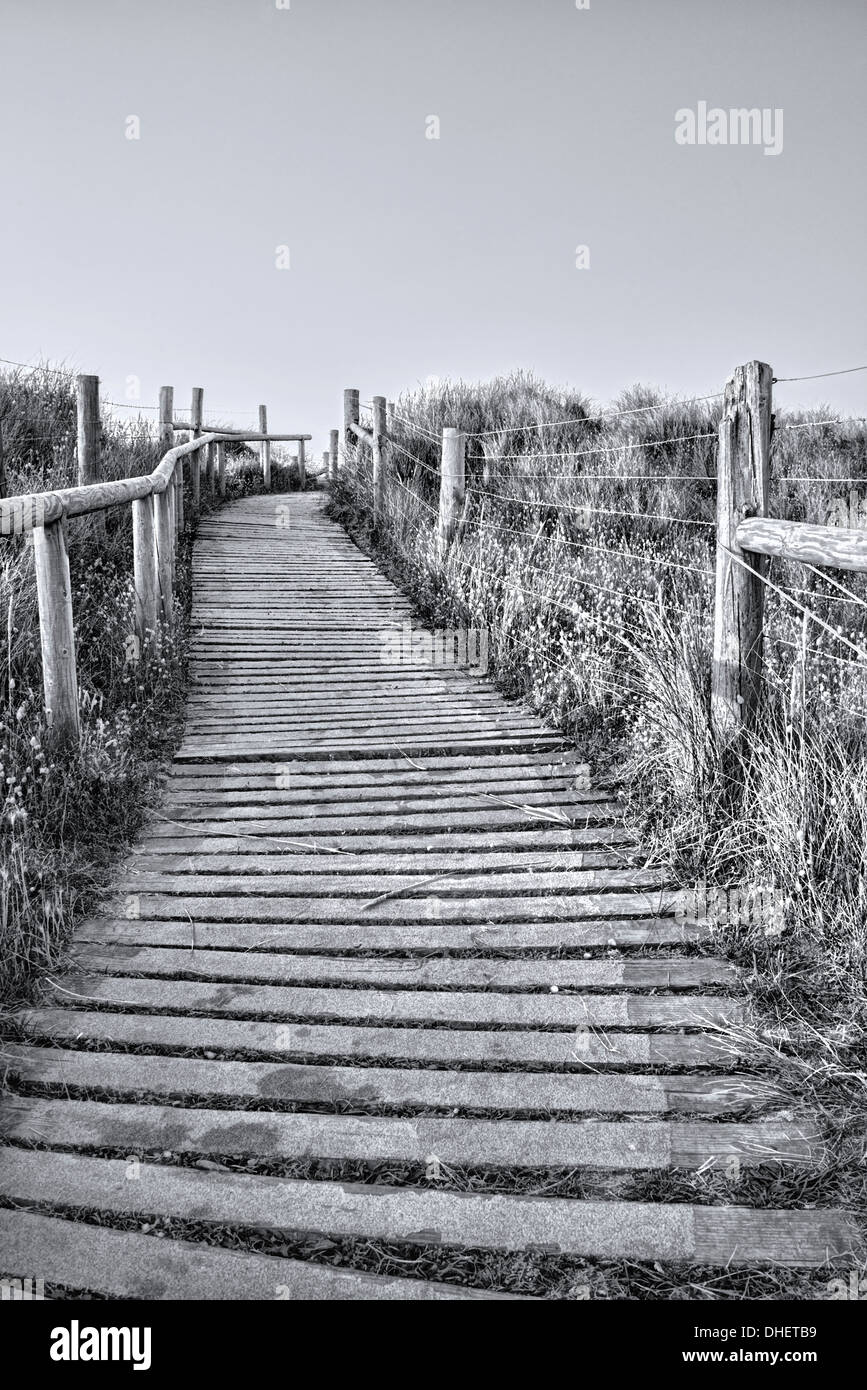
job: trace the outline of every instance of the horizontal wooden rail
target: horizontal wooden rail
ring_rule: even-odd
[[[205,449],[212,443],[233,442],[239,440],[279,442],[309,440],[312,435],[263,435],[255,432],[237,435],[220,432],[203,434],[170,450],[151,474],[110,482],[0,499],[0,535],[10,535],[54,522],[64,516],[73,517],[98,512],[164,491],[171,480],[178,460],[189,454]]]
[[[210,440],[221,436],[203,435],[169,451],[151,474],[109,482],[32,494],[23,494],[0,500],[0,535],[16,534],[24,517],[24,529],[51,524],[65,516],[71,517],[85,515],[163,492],[168,487],[178,460],[188,454],[195,452]]]
[[[759,517],[745,519],[737,526],[736,539],[743,550],[766,556],[773,556],[820,566],[856,571],[867,571],[867,531]]]
[[[135,629],[132,661],[160,643],[162,626],[170,626],[174,615],[174,589],[177,543],[185,522],[184,460],[189,457],[189,516],[198,514],[203,470],[209,493],[226,494],[226,444],[242,442],[294,442],[298,444],[299,470],[303,479],[304,446],[311,434],[276,434],[260,428],[266,419],[263,407],[258,430],[202,430],[203,389],[194,387],[190,422],[173,422],[173,389],[160,388],[159,443],[170,446],[176,429],[191,435],[187,442],[169,448],[151,474],[112,481],[100,481],[100,455],[92,442],[99,437],[98,411],[93,421],[98,378],[79,378],[79,455],[82,486],[7,497],[0,495],[0,537],[32,534],[39,614],[45,712],[49,735],[54,742],[73,742],[79,738],[77,673],[66,519],[96,515],[104,528],[103,513],[112,507],[130,505],[132,516]]]
[[[222,438],[233,440],[237,442],[252,441],[288,442],[311,441],[313,436],[309,434],[276,434],[272,432],[250,431],[225,427],[216,432],[212,430],[210,434],[217,434]],[[189,433],[191,427],[189,421],[172,421],[172,429],[177,432]],[[201,444],[205,436],[197,437],[196,443]]]
[[[374,441],[374,436],[372,431],[368,431],[357,423],[351,423],[349,428],[356,438],[372,446]]]

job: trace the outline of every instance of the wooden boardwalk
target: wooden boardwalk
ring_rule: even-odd
[[[382,636],[411,622],[410,604],[323,514],[320,495],[247,498],[203,522],[196,542],[192,690],[186,736],[171,768],[163,800],[100,913],[79,928],[68,968],[22,1018],[22,1040],[4,1047],[13,1088],[0,1111],[0,1272],[41,1278],[54,1288],[143,1298],[460,1299],[510,1295],[397,1274],[405,1265],[329,1255],[353,1237],[409,1259],[417,1249],[547,1250],[571,1256],[717,1265],[851,1263],[859,1238],[848,1214],[629,1200],[630,1186],[667,1170],[810,1164],[820,1141],[810,1126],[774,1111],[761,1077],[743,1072],[714,1027],[739,1018],[745,1005],[736,971],[709,953],[700,928],[677,920],[675,894],[642,861],[609,791],[591,786],[566,742],[475,672],[387,659]],[[558,1177],[579,1170],[587,1197],[527,1196],[556,1191]],[[499,1175],[498,1191],[460,1192],[465,1172]],[[284,1240],[220,1243],[213,1236],[227,1226]]]

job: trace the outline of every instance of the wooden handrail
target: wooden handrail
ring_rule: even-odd
[[[184,525],[184,458],[198,455],[190,470],[192,515],[198,512],[203,458],[207,460],[206,476],[210,492],[225,495],[225,444],[241,442],[296,442],[299,447],[299,468],[303,479],[304,446],[311,434],[277,434],[261,430],[201,431],[203,391],[194,387],[191,423],[172,421],[172,388],[160,389],[160,442],[169,443],[174,429],[190,431],[191,439],[168,450],[150,474],[113,481],[92,481],[64,489],[0,498],[0,536],[32,534],[39,614],[45,711],[49,734],[53,742],[73,742],[79,738],[77,673],[66,525],[67,518],[101,514],[113,506],[131,505],[132,517],[135,612],[134,660],[160,641],[161,624],[172,623],[177,538]],[[89,456],[90,479],[99,479],[99,457],[91,450]],[[88,397],[88,425],[92,426],[92,389]],[[84,386],[92,379],[81,377],[79,395],[84,400]]]
[[[40,493],[22,494],[0,500],[0,535],[17,534],[21,529],[30,530],[33,526],[50,524],[65,516],[71,517],[85,515],[128,503],[164,491],[172,478],[178,460],[213,443],[247,441],[293,442],[312,439],[311,435],[294,435],[221,432],[201,435],[170,450],[151,474],[114,481]],[[21,523],[22,516],[40,517],[29,522]]]
[[[867,571],[867,531],[762,517],[753,517],[739,523],[736,533],[738,544],[746,551],[803,562],[810,564],[855,571]]]

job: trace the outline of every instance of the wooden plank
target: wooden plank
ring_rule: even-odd
[[[272,873],[261,876],[252,885],[247,874],[150,873],[140,868],[119,879],[115,890],[121,893],[178,894],[189,896],[245,896],[253,890],[257,896],[306,899],[319,896],[361,899],[356,908],[385,894],[405,901],[411,898],[488,898],[513,897],[522,893],[545,894],[574,894],[597,890],[649,889],[666,885],[662,870],[636,870],[604,867],[549,872],[528,870],[512,873],[447,870],[432,884],[429,876],[384,873],[320,874],[313,878],[303,873]]]
[[[324,759],[356,755],[359,740],[350,738],[324,738],[299,742],[279,731],[270,734],[266,731],[260,734],[194,737],[188,736],[176,754],[176,761],[199,761],[203,758],[222,760],[271,757],[288,761],[302,752],[307,759],[317,755]],[[416,757],[420,754],[461,753],[531,748],[538,749],[560,747],[560,740],[554,737],[536,737],[532,739],[493,734],[442,736],[435,738],[409,735],[400,739],[400,748]],[[369,757],[379,753],[384,757],[392,756],[396,745],[393,735],[368,739],[364,753]]]
[[[127,1230],[116,1230],[34,1214],[0,1210],[0,1239],[9,1273],[27,1276],[35,1267],[46,1283],[116,1299],[192,1301],[237,1300],[347,1301],[352,1300],[445,1301],[476,1298],[518,1298],[465,1287],[375,1275],[304,1261],[230,1250],[197,1242],[159,1239]]]
[[[195,1049],[301,1060],[307,1058],[437,1063],[447,1066],[520,1066],[572,1071],[628,1066],[690,1067],[695,1068],[730,1066],[743,1058],[737,1042],[706,1033],[607,1031],[585,1025],[573,1031],[522,1031],[330,1024],[265,1022],[230,1018],[98,1011],[67,1007],[74,999],[67,989],[60,1007],[28,1010],[17,1018],[27,1036],[78,1043],[82,1040],[177,1051]]]
[[[12,1097],[4,1108],[7,1138],[24,1143],[49,1134],[56,1145],[147,1151],[349,1161],[427,1163],[432,1154],[447,1165],[518,1168],[559,1167],[605,1168],[617,1171],[722,1166],[736,1156],[744,1167],[771,1162],[805,1164],[816,1158],[820,1144],[814,1129],[792,1122],[731,1123],[712,1121],[487,1120],[422,1117],[399,1119],[371,1116],[269,1112]]]
[[[769,1082],[729,1075],[687,1076],[657,1075],[455,1071],[440,1069],[387,1069],[199,1059],[71,1050],[10,1044],[4,1050],[10,1073],[23,1083],[122,1092],[126,1099],[185,1096],[261,1103],[312,1103],[369,1108],[381,1105],[452,1110],[590,1112],[623,1114],[681,1112],[726,1113],[767,1099],[773,1092]]]
[[[295,853],[273,854],[261,850],[251,853],[148,854],[140,846],[127,863],[131,873],[183,875],[243,875],[249,888],[261,877],[285,871],[306,875],[339,874],[342,878],[355,873],[393,872],[417,877],[450,871],[511,870],[593,869],[621,866],[630,860],[623,849],[599,850],[555,849],[551,852],[532,850],[517,861],[514,854],[502,852],[404,853],[397,849],[389,853],[354,853],[348,850],[338,853]]]
[[[265,1228],[288,1235],[298,1233],[430,1245],[570,1254],[587,1258],[680,1262],[696,1265],[771,1263],[803,1267],[853,1263],[865,1247],[855,1214],[843,1211],[788,1211],[734,1207],[729,1208],[483,1194],[299,1180],[142,1163],[135,1183],[129,1182],[125,1161],[55,1153],[40,1154],[38,1164],[27,1152],[8,1150],[0,1170],[0,1191],[15,1202],[59,1201],[68,1207],[98,1206],[103,1210]]]
[[[863,529],[848,529],[835,526],[818,525],[756,516],[743,519],[736,528],[736,539],[739,547],[744,551],[766,556],[774,556],[809,564],[853,571],[867,571],[867,532]]]
[[[459,987],[476,990],[514,988],[563,991],[582,988],[644,990],[693,990],[713,986],[736,986],[739,972],[729,963],[706,958],[622,961],[596,960],[494,960],[482,957],[454,959],[415,959],[297,955],[249,950],[177,949],[119,944],[99,946],[79,944],[73,956],[73,967],[89,972],[219,980],[379,985],[387,988],[432,989]]]
[[[240,828],[220,821],[206,834],[201,832],[201,826],[175,820],[163,812],[153,812],[149,827],[143,831],[140,842],[145,850],[174,855],[223,852],[247,856],[268,852],[286,854],[306,851],[334,856],[335,851],[362,854],[374,851],[389,855],[418,851],[432,854],[459,851],[516,850],[523,856],[527,851],[543,851],[609,844],[631,844],[631,838],[620,824],[608,824],[560,828],[553,822],[535,820],[531,828],[506,830],[486,828],[482,823],[463,831],[436,830],[426,833],[354,833],[350,839],[340,833],[325,835],[318,831],[312,839],[297,838],[289,832],[254,832],[249,821]]]
[[[515,951],[530,950],[565,951],[597,947],[677,946],[705,939],[710,934],[707,927],[670,918],[600,919],[583,922],[573,921],[462,924],[431,921],[417,923],[361,922],[343,925],[284,923],[252,924],[244,920],[195,923],[195,946],[200,949],[295,950],[334,952],[353,950],[396,950],[426,954],[435,950]],[[86,919],[77,930],[76,941],[190,947],[192,935],[189,921],[103,917]]]
[[[221,897],[134,893],[117,902],[109,901],[106,909],[114,915],[199,922],[243,920],[252,923],[278,923],[289,917],[296,922],[347,924],[361,919],[371,922],[459,922],[476,924],[518,922],[554,922],[629,916],[644,917],[673,912],[682,906],[681,892],[629,893],[606,892],[564,895],[555,897],[452,898],[436,895],[433,884],[427,897],[387,899],[361,910],[357,899],[297,897],[288,905],[280,900],[250,893]]]
[[[446,782],[500,780],[507,777],[534,779],[555,775],[569,776],[587,767],[574,751],[563,748],[552,752],[524,753],[512,750],[498,755],[480,753],[471,757],[443,755],[409,760],[402,756],[394,756],[389,760],[365,758],[342,759],[330,768],[317,761],[309,763],[302,754],[290,760],[293,778],[306,777],[310,786],[321,785],[323,777],[333,776],[353,787],[379,781],[399,781],[404,784],[439,785]],[[243,778],[245,783],[252,776],[274,775],[286,770],[286,763],[272,759],[252,760],[226,765],[219,762],[175,763],[170,773],[170,780],[192,777]]]
[[[190,1013],[202,1012],[251,1017],[271,1016],[361,1022],[462,1024],[484,1028],[491,1026],[581,1028],[697,1028],[713,1024],[735,1024],[743,1019],[743,1006],[734,1000],[710,995],[673,996],[626,994],[545,994],[415,991],[215,983],[69,973],[62,987],[48,985],[46,996],[60,1003],[76,1000],[139,1008],[165,1008]]]
[[[474,828],[481,834],[501,829],[524,829],[542,826],[569,831],[619,820],[619,809],[608,802],[590,802],[582,814],[556,814],[543,806],[518,806],[514,809],[484,810],[484,823],[480,824],[481,806],[465,810],[442,811],[410,809],[412,802],[403,813],[383,813],[372,810],[349,816],[321,813],[312,808],[285,806],[171,807],[169,819],[189,829],[188,834],[209,835],[232,826],[242,827],[244,833],[301,835],[400,833],[417,830],[431,834],[458,829]]]

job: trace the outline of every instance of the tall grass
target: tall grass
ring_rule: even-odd
[[[0,536],[0,1002],[19,994],[58,958],[75,920],[89,907],[116,857],[135,832],[157,787],[162,762],[180,735],[186,679],[190,533],[181,542],[177,570],[176,621],[163,635],[158,655],[135,661],[131,518],[128,507],[107,511],[104,540],[87,517],[69,522],[68,533],[81,719],[81,750],[59,754],[52,750],[44,726],[39,631],[32,550],[27,536]],[[74,379],[71,372],[44,369],[0,375],[0,409],[9,495],[76,485]],[[102,466],[108,479],[152,472],[161,454],[147,424],[123,424],[107,416],[102,431]],[[230,446],[229,499],[259,488],[254,455],[242,446]]]
[[[773,560],[768,578],[834,630],[829,633],[772,590],[766,590],[764,710],[748,741],[735,751],[720,749],[710,728],[716,444],[720,399],[683,403],[641,386],[625,391],[602,413],[579,393],[554,391],[527,374],[477,384],[448,383],[407,394],[397,403],[386,520],[373,534],[369,461],[350,461],[334,490],[332,509],[404,582],[429,622],[489,628],[492,667],[499,682],[582,742],[599,776],[617,780],[650,853],[686,888],[700,882],[774,891],[783,906],[784,927],[769,932],[763,923],[716,923],[721,946],[748,967],[773,1036],[789,1039],[773,1048],[781,1068],[809,1057],[846,1086],[863,1066],[867,1002],[864,981],[867,915],[867,668],[835,634],[867,647],[867,576],[818,574],[793,563]],[[857,478],[867,491],[867,433],[861,423],[820,425],[832,415],[778,412],[773,445],[771,515],[823,523]],[[444,563],[437,556],[434,517],[439,485],[439,434],[445,424],[467,431],[467,499],[455,542]],[[842,580],[857,602],[835,590],[832,578]]]

